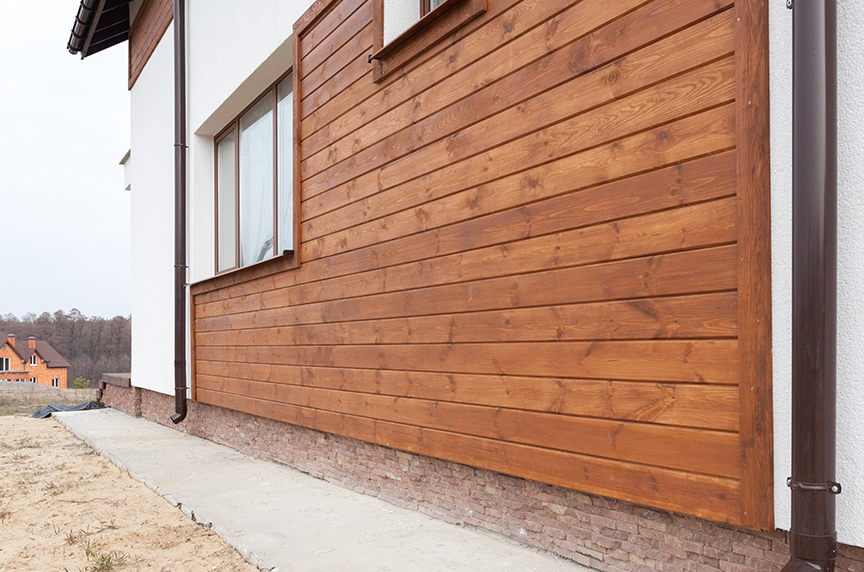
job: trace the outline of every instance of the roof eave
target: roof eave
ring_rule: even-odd
[[[130,25],[129,8],[129,0],[80,0],[79,6],[67,45],[67,49],[73,54],[81,53],[81,59],[127,40],[129,36]]]

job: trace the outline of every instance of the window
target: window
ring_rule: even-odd
[[[10,358],[6,357],[0,357],[0,371],[10,371]]]
[[[424,16],[442,4],[443,4],[444,0],[420,0],[420,5],[421,17]]]
[[[36,383],[37,378],[35,377],[31,377],[30,380],[31,383]]]
[[[293,142],[293,93],[292,76],[289,72],[215,138],[216,190],[216,273],[251,265],[279,254],[293,253],[296,233],[293,180],[294,173]]]
[[[30,365],[33,366],[38,365],[38,361],[37,356],[35,353],[30,356]]]
[[[59,387],[59,378],[52,378],[52,387]]]
[[[432,45],[485,11],[487,0],[373,0],[373,54],[368,58],[373,67],[373,81],[379,81],[417,56],[426,52]]]

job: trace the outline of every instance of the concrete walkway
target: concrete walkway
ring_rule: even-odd
[[[60,413],[54,415],[70,431],[180,509],[192,519],[212,527],[216,533],[262,570],[340,572],[390,571],[395,572],[586,572],[582,566],[474,529],[461,528],[328,483],[279,464],[253,459],[232,449],[111,409]]]

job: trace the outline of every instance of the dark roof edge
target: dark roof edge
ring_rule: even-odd
[[[80,0],[79,6],[67,45],[68,51],[74,55],[80,53],[82,59],[97,52],[127,40],[129,36],[130,24],[128,4],[130,0]]]
[[[74,55],[82,52],[97,12],[100,0],[81,0],[75,19],[67,46],[68,51]]]

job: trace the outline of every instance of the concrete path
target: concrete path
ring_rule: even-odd
[[[279,464],[253,459],[232,449],[111,409],[60,413],[54,415],[70,431],[201,524],[206,524],[260,569],[287,572],[385,572],[586,572],[582,566],[474,529],[461,528],[328,483]]]

